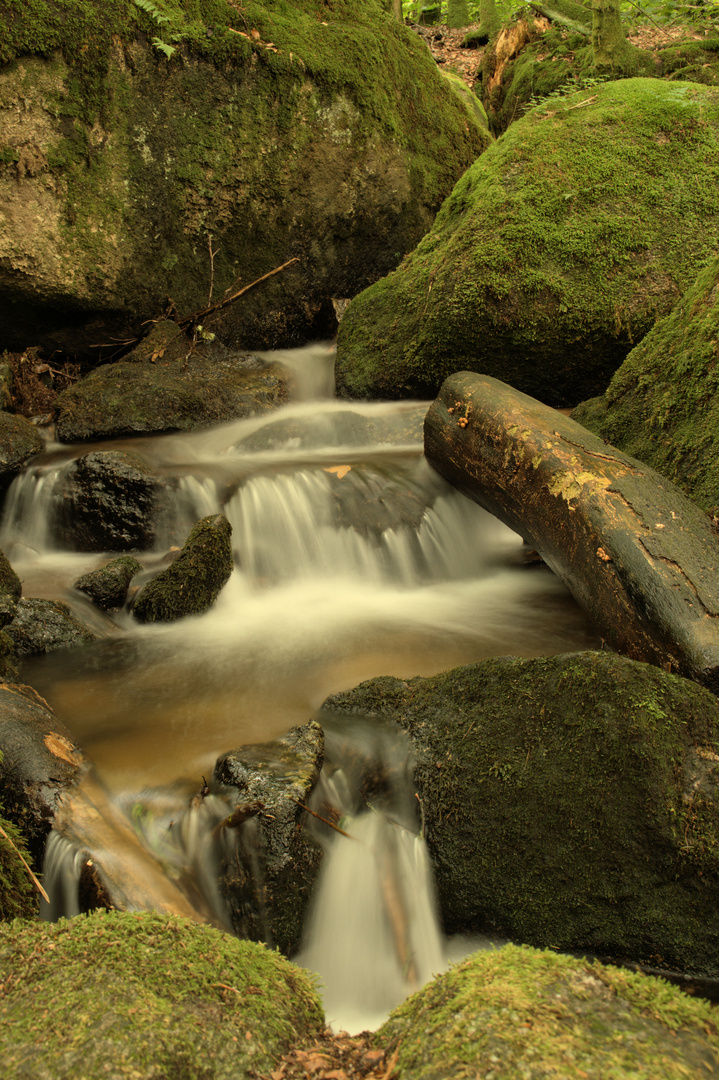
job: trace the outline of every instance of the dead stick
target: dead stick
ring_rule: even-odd
[[[310,814],[320,821],[347,838],[356,839],[355,837],[343,830],[327,819],[326,819],[297,800],[295,799],[291,799],[298,807]]]
[[[47,903],[50,904],[50,899],[47,893],[13,841],[4,829],[0,825],[0,835],[9,843],[16,853],[30,876],[33,882]]]
[[[231,296],[191,315],[176,321],[179,326],[184,326],[196,320],[204,318],[216,311],[223,308],[237,299],[242,295],[255,286],[275,275],[294,263],[299,262],[299,257],[294,257],[285,263],[269,272],[247,285]]]

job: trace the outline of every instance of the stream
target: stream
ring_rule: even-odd
[[[201,516],[223,512],[232,524],[235,570],[211,611],[170,624],[138,624],[127,610],[110,617],[94,610],[71,585],[80,576],[118,553],[88,554],[58,548],[52,523],[63,470],[89,447],[49,444],[45,455],[16,480],[6,499],[0,545],[23,582],[23,595],[64,600],[101,635],[95,644],[24,659],[21,678],[42,694],[95,765],[91,780],[101,792],[108,834],[141,852],[148,839],[133,828],[127,809],[142,800],[158,823],[177,817],[222,753],[245,744],[267,741],[314,717],[327,696],[383,673],[408,679],[501,654],[529,656],[596,647],[597,636],[563,586],[545,567],[528,563],[521,539],[438,477],[423,459],[422,419],[428,403],[349,403],[332,399],[331,352],[311,347],[278,357],[293,373],[297,399],[281,410],[204,431],[114,442],[102,448],[131,449],[166,479],[173,492],[172,510],[158,526],[157,549],[137,556],[149,575]],[[446,964],[447,949],[434,912],[432,875],[421,838],[409,828],[399,833],[378,814],[359,814],[345,806],[347,829],[360,843],[329,841],[301,960],[323,978],[328,1019],[351,1031],[376,1024],[408,992]],[[77,846],[55,837],[45,860],[51,917],[76,913]],[[404,955],[388,971],[382,864],[386,863],[411,915]],[[212,864],[202,859],[202,839],[226,811],[210,801],[183,852],[212,907]],[[412,795],[409,782],[392,814]],[[343,782],[341,772],[320,782],[335,784]]]

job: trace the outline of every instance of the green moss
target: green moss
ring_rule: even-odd
[[[419,756],[414,779],[425,811],[427,841],[435,864],[442,916],[449,931],[496,931],[530,944],[574,949],[715,975],[719,972],[719,933],[713,913],[719,897],[719,806],[714,785],[719,777],[719,702],[698,685],[610,653],[579,653],[533,660],[498,658],[423,680],[374,680],[328,702],[334,708],[380,713],[408,730]]]
[[[719,511],[719,259],[714,259],[700,274],[667,318],[660,321],[647,336],[629,355],[612,380],[605,396],[592,403],[586,403],[576,411],[576,419],[614,445],[652,466],[685,490],[699,505],[715,514]]]
[[[322,1011],[309,976],[263,946],[231,938],[211,928],[164,915],[100,912],[68,922],[13,925],[0,931],[0,966],[7,976],[0,990],[0,1051],[7,1080],[40,1073],[45,1077],[121,1078],[226,1080],[268,1072],[290,1048],[315,1035],[323,1025]]]
[[[545,1077],[560,1076],[565,1080],[594,1076],[625,1080],[675,1080],[715,1074],[719,1066],[719,1030],[709,1003],[693,1000],[660,980],[561,955],[508,945],[501,949],[479,953],[440,976],[397,1009],[375,1037],[379,1045],[398,1043],[398,1080],[442,1080],[449,1075],[490,1075],[497,1080],[513,1080],[519,1076]]]
[[[516,123],[467,170],[444,203],[430,232],[397,270],[354,298],[340,326],[338,344],[338,386],[352,396],[434,396],[445,377],[456,371],[477,370],[498,378],[552,405],[570,405],[603,389],[634,343],[645,334],[695,276],[696,268],[714,253],[713,235],[719,220],[719,95],[711,88],[645,79],[632,79],[608,83],[536,109]]]
[[[0,921],[9,921],[17,918],[28,919],[37,916],[37,893],[31,881],[29,873],[20,856],[31,866],[31,857],[27,849],[25,839],[15,825],[4,818],[0,804],[0,874]]]

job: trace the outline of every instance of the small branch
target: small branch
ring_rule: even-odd
[[[279,273],[292,264],[299,262],[299,257],[294,257],[283,264],[260,277],[233,294],[229,297],[191,315],[176,320],[177,324],[182,327],[186,326],[198,320],[203,319],[214,312],[223,308],[233,302],[249,290],[262,282]]]
[[[208,233],[208,246],[210,262],[210,282],[208,300],[208,305],[212,305],[212,299],[214,283],[214,257],[219,252],[219,248],[214,251],[212,249],[212,235]]]
[[[50,899],[47,893],[38,879],[11,838],[4,829],[0,825],[0,834],[12,847],[27,871],[32,881],[47,903],[50,904]]]
[[[323,817],[300,802],[295,799],[291,799],[299,808],[308,813],[335,831],[348,838],[353,839],[357,839],[329,820]]]

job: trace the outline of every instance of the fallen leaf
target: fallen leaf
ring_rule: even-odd
[[[323,471],[337,475],[338,479],[342,479],[350,472],[352,467],[349,465],[339,465],[341,466],[325,467]]]
[[[257,41],[259,40],[261,35],[257,29],[253,28],[251,32],[251,36],[253,40]]]

